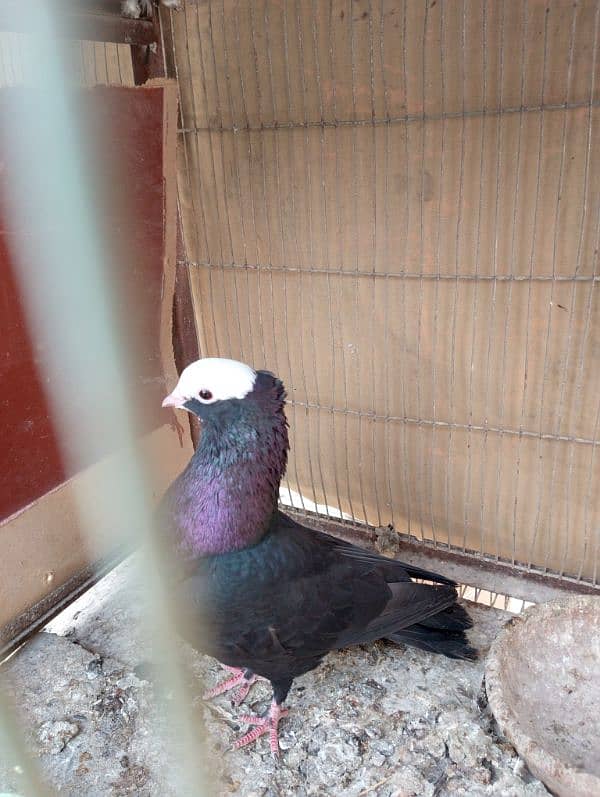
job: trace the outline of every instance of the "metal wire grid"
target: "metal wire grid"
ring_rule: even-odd
[[[293,451],[286,487],[301,496],[304,507],[377,525],[387,523],[437,544],[505,558],[596,583],[600,516],[596,493],[599,410],[594,348],[598,325],[596,293],[600,221],[591,154],[597,134],[598,4],[590,2],[508,3],[473,2],[428,4],[373,2],[245,3],[213,1],[171,15],[170,37],[181,95],[180,208],[184,224],[186,258],[179,265],[190,269],[204,354],[230,355],[276,370],[288,384]],[[582,181],[569,165],[575,156],[583,160]],[[479,94],[468,88],[476,72],[482,76]],[[557,326],[556,312],[567,315],[567,328]],[[513,339],[520,336],[523,352],[516,358]],[[575,217],[563,208],[578,202]],[[565,246],[572,227],[578,234]]]

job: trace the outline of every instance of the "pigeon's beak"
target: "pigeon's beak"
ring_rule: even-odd
[[[186,399],[182,397],[177,395],[175,391],[174,391],[165,398],[162,403],[163,408],[169,407],[178,408],[182,408],[186,400]]]

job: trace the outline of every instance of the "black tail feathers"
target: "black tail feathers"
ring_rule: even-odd
[[[421,621],[420,625],[430,628],[451,631],[463,631],[471,628],[473,624],[472,619],[463,606],[459,603],[455,603],[444,610]]]
[[[392,634],[388,638],[395,642],[403,643],[432,653],[441,654],[453,659],[460,659],[477,660],[478,652],[469,642],[464,631],[472,627],[472,621],[466,610],[460,604],[454,604],[448,608],[413,625]]]

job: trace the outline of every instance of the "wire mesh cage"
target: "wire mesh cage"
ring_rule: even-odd
[[[600,196],[598,168],[598,4],[594,2],[362,2],[189,3],[172,17],[166,45],[173,50],[181,98],[179,186],[186,255],[179,267],[190,269],[202,354],[231,356],[276,370],[288,387],[293,451],[286,486],[302,507],[376,526],[388,525],[433,544],[596,583],[600,510],[597,494],[599,398],[597,281]]]
[[[277,373],[286,385],[292,451],[280,501],[323,529],[384,530],[390,540],[415,541],[447,563],[454,554],[477,565],[503,563],[501,579],[462,580],[461,595],[518,612],[536,578],[590,592],[597,586],[600,542],[599,445],[600,399],[598,273],[600,230],[598,51],[600,4],[594,0],[458,0],[289,0],[190,0],[142,21],[146,33],[136,44],[76,40],[67,44],[74,84],[134,86],[157,52],[176,83],[180,98],[177,160],[178,210],[181,233],[177,267],[191,287],[195,325],[202,356],[228,356]],[[158,688],[173,703],[165,724],[183,730],[181,779],[190,794],[202,789],[193,740],[198,734],[189,687],[171,652],[168,573],[157,546],[145,567],[146,591],[154,601],[143,634],[156,636]],[[0,87],[22,83],[21,34],[1,34]],[[36,793],[35,773],[7,709],[3,726],[11,755],[22,760]],[[175,130],[175,85],[164,81],[171,92],[169,131]],[[526,572],[536,577],[516,590],[514,576]],[[152,503],[140,495],[138,522]],[[112,25],[124,20],[111,0]],[[56,130],[66,137],[65,119],[55,119]]]

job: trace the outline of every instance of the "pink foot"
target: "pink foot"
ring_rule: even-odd
[[[288,715],[288,710],[283,708],[273,701],[267,715],[263,717],[259,717],[250,715],[245,715],[239,718],[241,722],[250,725],[257,726],[234,743],[234,749],[238,749],[244,746],[251,744],[264,734],[269,733],[270,748],[272,753],[275,757],[279,757],[280,753],[278,739],[278,724],[280,719]]]
[[[232,697],[233,704],[237,706],[241,704],[249,693],[251,686],[260,678],[254,674],[247,678],[244,670],[227,666],[224,667],[234,675],[203,694],[203,699],[207,700],[223,693],[239,687]]]

